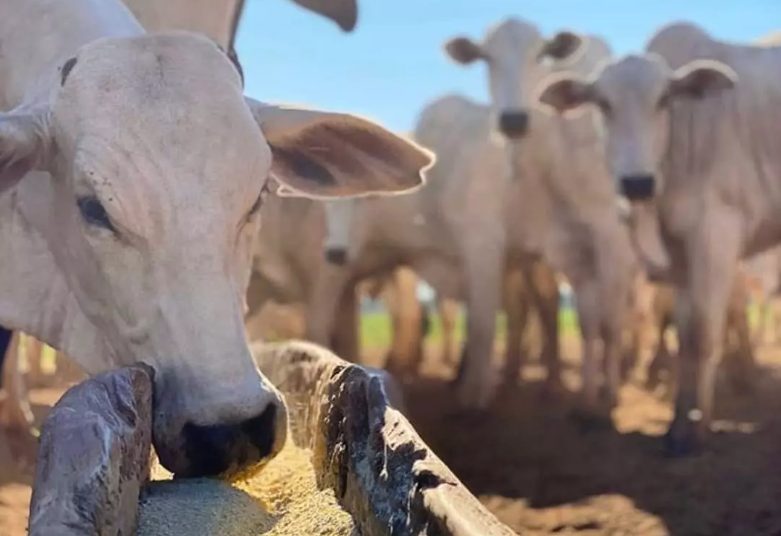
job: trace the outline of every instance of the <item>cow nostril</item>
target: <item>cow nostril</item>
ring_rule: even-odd
[[[637,201],[651,199],[655,194],[655,179],[653,175],[649,174],[638,174],[634,175],[628,175],[621,177],[620,182],[622,195],[631,201]]]
[[[336,265],[341,266],[345,264],[347,260],[347,250],[343,248],[328,248],[325,252],[325,258],[328,263]]]
[[[519,138],[526,134],[529,127],[529,116],[527,112],[523,111],[508,111],[502,113],[499,117],[499,130],[506,136],[510,138]]]
[[[186,474],[176,475],[192,477],[215,475],[236,470],[261,461],[272,453],[276,441],[278,412],[277,404],[269,404],[263,412],[257,416],[239,423],[203,426],[187,423],[182,430],[185,441],[185,453],[189,462]]]
[[[271,454],[275,442],[276,436],[277,404],[269,404],[263,412],[258,416],[243,422],[241,425],[242,430],[254,447],[258,449],[261,459]]]
[[[235,445],[241,441],[239,428],[237,426],[225,425],[199,426],[189,423],[183,429],[186,448],[186,453],[189,463],[189,471],[185,474],[176,476],[200,476],[217,475],[227,470],[231,465],[233,460],[231,455],[235,449]]]

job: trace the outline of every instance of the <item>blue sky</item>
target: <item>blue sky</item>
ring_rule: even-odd
[[[752,40],[781,27],[781,0],[369,0],[359,0],[360,10],[357,28],[350,34],[343,33],[333,24],[285,0],[247,0],[238,35],[237,49],[245,71],[247,95],[270,102],[289,102],[365,115],[397,131],[411,131],[418,112],[427,102],[445,93],[460,92],[482,101],[488,100],[484,68],[477,65],[464,68],[449,61],[442,51],[442,42],[459,33],[479,39],[488,26],[509,15],[519,16],[537,24],[547,36],[563,28],[604,36],[617,54],[641,50],[652,33],[662,25],[675,20],[688,20],[698,23],[719,38],[740,41]]]

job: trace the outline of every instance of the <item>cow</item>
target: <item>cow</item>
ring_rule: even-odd
[[[242,308],[261,206],[267,194],[330,197],[364,194],[369,191],[400,192],[419,186],[432,157],[428,152],[363,119],[345,115],[269,105],[243,97],[239,68],[212,40],[186,31],[149,35],[121,2],[9,0],[0,7],[0,81],[0,209],[0,325],[27,333],[74,358],[90,375],[142,360],[154,371],[155,393],[153,440],[162,464],[179,475],[216,474],[275,455],[286,437],[286,411],[280,394],[257,372],[244,333]]]
[[[509,19],[492,28],[480,44],[462,36],[448,42],[447,49],[455,60],[466,64],[480,59],[486,62],[496,127],[506,140],[505,149],[515,181],[513,195],[516,215],[507,239],[511,249],[539,255],[568,278],[574,289],[583,340],[582,391],[586,414],[597,415],[616,404],[621,378],[621,348],[636,264],[627,232],[621,219],[609,173],[603,163],[601,138],[590,113],[576,119],[561,119],[539,111],[534,106],[534,88],[553,71],[563,69],[587,72],[610,57],[609,49],[602,39],[563,32],[547,43],[533,24],[516,19]],[[600,400],[599,364],[601,359],[605,368],[604,400]]]
[[[673,455],[689,454],[703,444],[713,417],[716,370],[722,354],[722,337],[730,294],[740,258],[755,254],[781,241],[781,160],[774,140],[781,115],[781,47],[736,45],[720,42],[695,25],[679,22],[662,29],[650,40],[644,55],[630,55],[597,71],[589,78],[565,76],[548,82],[540,95],[541,101],[563,112],[584,103],[594,103],[601,109],[607,133],[607,161],[622,193],[636,205],[658,212],[659,231],[667,253],[669,279],[676,288],[678,332],[680,336],[680,378],[673,420],[665,437],[668,450]]]

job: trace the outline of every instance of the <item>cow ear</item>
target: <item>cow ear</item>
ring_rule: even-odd
[[[550,57],[557,60],[562,60],[569,57],[579,50],[583,43],[583,39],[575,33],[567,31],[561,31],[543,45],[539,55],[541,59],[545,57]]]
[[[473,62],[478,59],[485,58],[485,54],[480,45],[466,37],[457,37],[446,42],[445,49],[449,56],[455,61],[461,64],[468,64]]]
[[[355,27],[357,21],[358,11],[357,0],[292,0],[297,4],[303,7],[326,17],[335,22],[343,31],[348,32],[352,31]]]
[[[371,194],[393,194],[406,192],[421,186],[424,181],[424,173],[434,162],[433,154],[410,141],[398,136],[367,120],[344,114],[268,105],[250,99],[246,99],[272,151],[271,175],[281,186],[280,193],[315,198],[355,197]]]
[[[710,60],[695,60],[681,67],[674,72],[670,85],[670,95],[700,98],[716,93],[723,90],[733,88],[737,82],[738,76],[732,68],[721,62]]]
[[[542,83],[538,95],[538,101],[551,107],[560,113],[562,113],[594,100],[593,93],[593,87],[591,83],[573,77],[565,74],[563,75],[554,75]]]
[[[42,170],[47,168],[50,147],[49,118],[48,111],[14,111],[7,113],[0,113],[0,194],[16,185],[21,178],[30,171],[38,169]]]

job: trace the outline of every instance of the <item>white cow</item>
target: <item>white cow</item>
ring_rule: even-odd
[[[538,253],[568,278],[574,289],[583,339],[583,383],[584,409],[594,413],[599,407],[599,362],[605,365],[608,408],[615,404],[621,379],[620,370],[621,346],[636,265],[628,234],[621,220],[611,179],[603,161],[602,142],[591,113],[575,119],[561,119],[532,109],[535,86],[553,70],[587,72],[610,57],[609,47],[599,38],[582,38],[565,32],[549,43],[544,42],[536,26],[511,18],[491,29],[481,44],[462,37],[450,41],[447,47],[452,56],[463,64],[481,59],[487,62],[493,112],[498,118],[498,129],[508,140],[506,150],[515,180],[513,229],[509,234],[510,247],[529,253]]]
[[[777,147],[778,125],[781,121],[781,46],[743,46],[718,42],[696,26],[676,23],[663,29],[651,40],[645,56],[630,56],[605,67],[588,80],[567,78],[553,81],[542,94],[542,100],[563,111],[588,101],[601,106],[608,134],[608,161],[623,193],[637,204],[652,203],[658,212],[661,235],[669,257],[669,275],[678,292],[678,323],[680,338],[680,385],[673,419],[666,442],[674,455],[692,451],[707,432],[713,416],[714,386],[730,292],[740,258],[762,251],[781,240],[781,159]]]
[[[257,373],[244,335],[242,307],[263,194],[333,196],[360,194],[373,190],[398,191],[417,186],[431,155],[366,121],[344,115],[269,106],[244,98],[238,69],[210,39],[183,32],[149,36],[119,0],[92,1],[7,0],[0,7],[0,109],[0,227],[0,325],[24,331],[73,357],[90,373],[145,360],[155,371],[154,443],[162,462],[177,474],[216,473],[275,454],[285,440],[286,413],[278,392]]]

